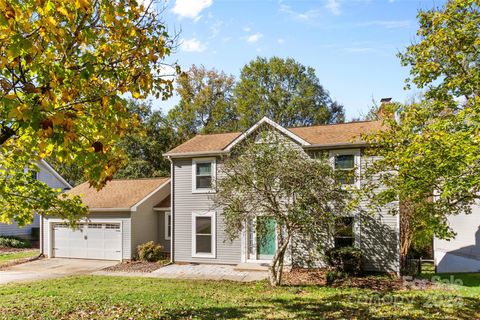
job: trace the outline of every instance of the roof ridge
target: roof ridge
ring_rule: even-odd
[[[292,127],[288,127],[285,129],[291,129],[302,128],[321,127],[333,126],[340,125],[348,125],[362,123],[366,123],[371,122],[371,123],[375,122],[379,122],[381,120],[364,120],[360,121],[354,121],[339,123],[320,124],[315,125],[311,125]]]

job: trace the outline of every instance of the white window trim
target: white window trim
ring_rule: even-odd
[[[361,153],[360,149],[343,149],[339,150],[330,150],[329,153],[330,162],[333,168],[335,169],[335,157],[339,155],[354,155],[355,175],[355,183],[353,184],[347,184],[343,185],[347,188],[350,187],[354,187],[358,189],[360,189],[361,185]]]
[[[191,234],[192,238],[192,257],[197,258],[216,258],[216,211],[208,211],[206,212],[192,212],[192,230]],[[212,253],[196,253],[196,217],[211,217],[211,229],[212,231],[211,238],[212,244],[211,242]]]
[[[197,163],[211,163],[212,181],[212,186],[213,186],[216,180],[216,159],[215,157],[212,157],[208,158],[196,158],[192,159],[192,193],[214,193],[216,189],[212,188],[197,188],[196,185],[196,169]]]
[[[168,236],[168,232],[170,228],[169,229],[168,221],[168,217],[170,217],[170,222],[171,220],[171,211],[165,211],[165,215],[164,213],[165,219],[165,240],[171,240],[171,236]]]

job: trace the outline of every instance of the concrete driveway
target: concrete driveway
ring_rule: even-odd
[[[119,263],[118,261],[89,260],[83,259],[71,259],[54,258],[50,259],[43,259],[12,266],[0,272],[0,284],[4,284],[14,282],[26,282],[44,279],[57,278],[73,275],[88,274],[101,270]]]

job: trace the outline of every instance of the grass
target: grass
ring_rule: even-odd
[[[33,250],[24,250],[16,252],[2,253],[0,251],[0,267],[3,265],[9,264],[14,261],[17,260],[31,258],[38,256],[39,252],[35,249],[31,249]]]
[[[140,278],[133,278],[98,276],[80,276],[42,281],[26,284],[13,284],[0,286],[0,319],[255,319],[353,319],[476,319],[480,317],[480,295],[476,294],[478,287],[478,275],[465,276],[465,283],[473,285],[457,290],[376,291],[365,289],[338,289],[325,287],[303,286],[272,288],[266,282],[246,283]]]

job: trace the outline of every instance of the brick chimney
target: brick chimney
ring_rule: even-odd
[[[380,101],[380,107],[378,108],[377,115],[378,119],[380,120],[394,116],[393,115],[393,114],[387,110],[386,106],[391,103],[392,99],[391,97],[387,98],[382,98]]]

